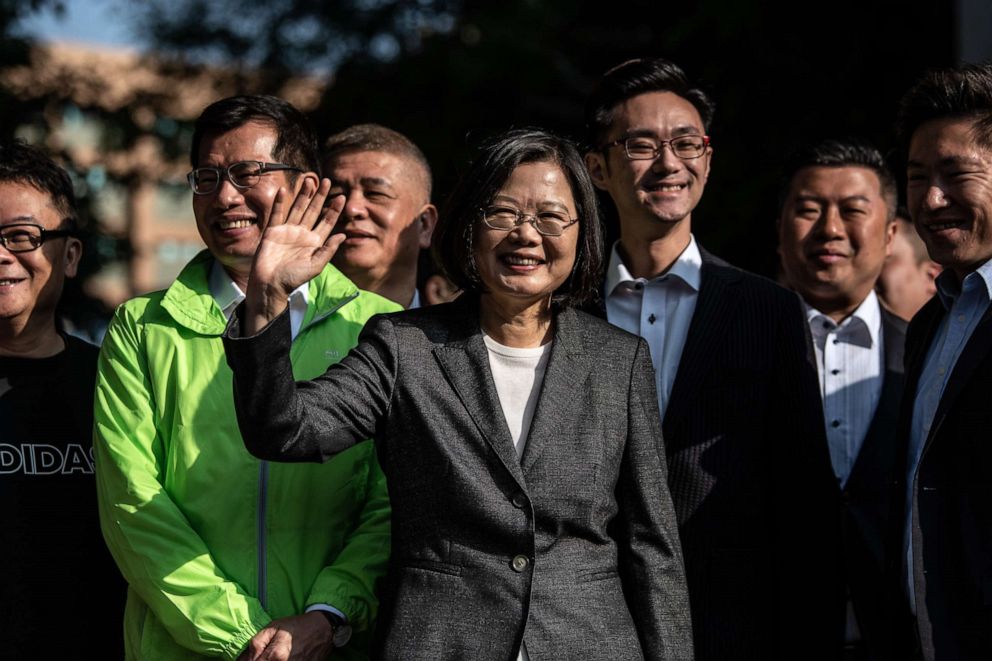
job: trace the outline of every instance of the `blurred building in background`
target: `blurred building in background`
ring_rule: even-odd
[[[131,296],[167,286],[186,262],[203,247],[195,226],[185,174],[190,169],[189,152],[193,121],[207,104],[228,95],[260,91],[273,92],[307,112],[318,106],[328,81],[313,77],[284,78],[275,83],[262,72],[182,63],[136,52],[57,43],[31,46],[26,60],[16,65],[0,65],[0,95],[23,107],[9,133],[50,150],[73,175],[84,218],[90,229],[87,251],[98,262],[81,285],[85,295],[100,300],[107,311]]]

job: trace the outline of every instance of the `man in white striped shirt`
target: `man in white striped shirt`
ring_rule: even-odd
[[[881,306],[873,289],[890,251],[895,230],[896,183],[882,156],[872,147],[862,143],[828,140],[798,152],[788,165],[778,221],[779,249],[786,282],[803,297],[817,360],[827,442],[843,508],[847,622],[845,660],[875,659],[884,657],[885,624],[879,619],[884,597],[882,545],[888,516],[888,487],[897,457],[895,426],[902,383],[902,356],[906,324]]]

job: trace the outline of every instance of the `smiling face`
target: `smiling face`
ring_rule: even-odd
[[[960,279],[992,257],[992,151],[978,144],[972,134],[973,120],[966,118],[945,118],[928,121],[915,130],[910,143],[907,167],[907,198],[910,215],[933,260],[954,272]]]
[[[474,257],[486,297],[490,297],[498,302],[531,304],[543,302],[569,278],[575,261],[579,231],[578,223],[567,227],[561,235],[556,237],[540,235],[530,222],[522,223],[510,231],[495,230],[485,225],[480,218],[476,222]],[[522,164],[514,169],[506,182],[494,198],[492,204],[532,214],[551,211],[573,220],[577,216],[574,198],[566,175],[557,164],[546,162]]]
[[[853,309],[868,296],[885,263],[895,228],[876,173],[868,168],[855,166],[831,167],[812,166],[801,169],[793,176],[779,222],[779,250],[787,280],[810,304],[824,312]]]
[[[256,184],[246,189],[238,189],[223,175],[216,190],[210,194],[193,196],[193,208],[199,234],[209,250],[235,280],[246,279],[263,230],[268,220],[275,197],[281,186],[293,195],[302,184],[304,176],[297,177],[295,187],[291,184],[286,171],[273,171],[260,176]],[[254,120],[224,133],[205,136],[200,146],[198,167],[227,167],[234,163],[242,161],[274,162],[273,152],[278,139],[277,130],[270,125]]]
[[[344,194],[346,202],[334,231],[348,236],[333,258],[334,264],[361,287],[368,289],[398,273],[414,279],[420,250],[429,247],[437,213],[429,202],[425,182],[426,174],[420,172],[420,166],[394,154],[375,151],[342,153],[332,159],[325,174],[332,182],[331,195]]]
[[[0,323],[22,328],[30,323],[43,326],[54,323],[54,314],[62,290],[64,278],[75,276],[81,252],[81,244],[77,238],[49,238],[39,248],[29,252],[12,253],[0,245]],[[48,230],[61,229],[64,217],[52,204],[49,195],[28,184],[13,182],[0,182],[0,226],[18,223],[34,223]]]
[[[712,148],[707,147],[703,155],[693,159],[678,158],[668,145],[663,146],[660,154],[652,160],[631,160],[626,157],[623,145],[615,145],[603,150],[590,152],[586,160],[594,185],[609,193],[617,208],[623,233],[635,231],[641,236],[670,231],[663,226],[690,220],[691,213],[700,201],[709,174]],[[666,141],[684,135],[704,135],[705,131],[699,113],[688,100],[669,92],[648,92],[623,101],[613,110],[614,120],[603,142],[607,143],[630,137],[647,136]]]

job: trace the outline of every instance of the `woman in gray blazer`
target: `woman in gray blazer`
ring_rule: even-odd
[[[393,510],[392,555],[377,628],[377,656],[388,659],[679,659],[692,659],[689,611],[680,548],[670,495],[651,363],[645,341],[575,309],[594,296],[600,279],[602,240],[594,193],[579,154],[570,143],[538,129],[508,132],[485,147],[454,192],[436,235],[435,256],[464,294],[454,303],[376,317],[367,323],[356,349],[314,381],[294,383],[290,362],[288,293],[323,269],[344,236],[331,233],[342,202],[337,197],[324,207],[329,181],[289,205],[281,192],[257,254],[241,319],[232,321],[225,344],[234,374],[238,420],[248,449],[259,458],[280,461],[321,461],[373,436],[388,480]]]

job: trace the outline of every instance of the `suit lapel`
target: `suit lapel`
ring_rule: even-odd
[[[494,384],[487,351],[478,324],[478,308],[472,308],[456,321],[450,340],[445,344],[434,348],[433,352],[447,378],[487,444],[491,447],[506,469],[523,489],[525,483],[521,468]]]
[[[570,440],[560,438],[562,428],[569,428],[567,422],[578,418],[574,410],[581,405],[581,399],[575,396],[576,389],[583,384],[590,369],[588,361],[582,359],[584,351],[580,319],[575,311],[567,309],[559,313],[556,320],[555,338],[538,399],[521,462],[526,475],[548,444]]]
[[[667,409],[664,414],[664,425],[666,429],[680,417],[693,400],[715,356],[719,353],[718,348],[726,334],[738,300],[729,290],[738,278],[733,270],[725,268],[707,252],[700,248],[702,258],[701,281],[700,289],[687,337],[680,359]]]
[[[882,388],[876,409],[847,483],[847,489],[852,488],[861,478],[862,474],[873,477],[892,459],[884,454],[889,451],[890,445],[882,442],[888,437],[894,434],[904,382],[904,350],[905,332],[898,327],[898,322],[884,307],[881,311],[882,319],[882,335],[885,353]]]
[[[941,320],[945,312],[938,296],[933,296],[914,317],[907,330],[905,348],[905,358],[904,389],[899,411],[899,421],[897,429],[897,437],[899,441],[896,445],[897,453],[895,465],[905,472],[907,465],[912,418],[920,377],[928,348],[934,340]],[[894,484],[899,491],[892,496],[899,503],[906,495],[902,492],[904,477],[898,476]],[[890,526],[890,535],[895,540],[901,534],[899,526]]]
[[[938,405],[924,449],[931,443],[937,432],[945,415],[952,406],[955,400],[992,347],[992,305],[990,305],[975,328],[967,342],[952,371]]]
[[[928,349],[934,340],[945,311],[938,296],[934,296],[914,318],[907,335],[907,339],[905,359],[906,371],[906,396],[903,401],[903,408],[912,409],[922,370]]]

